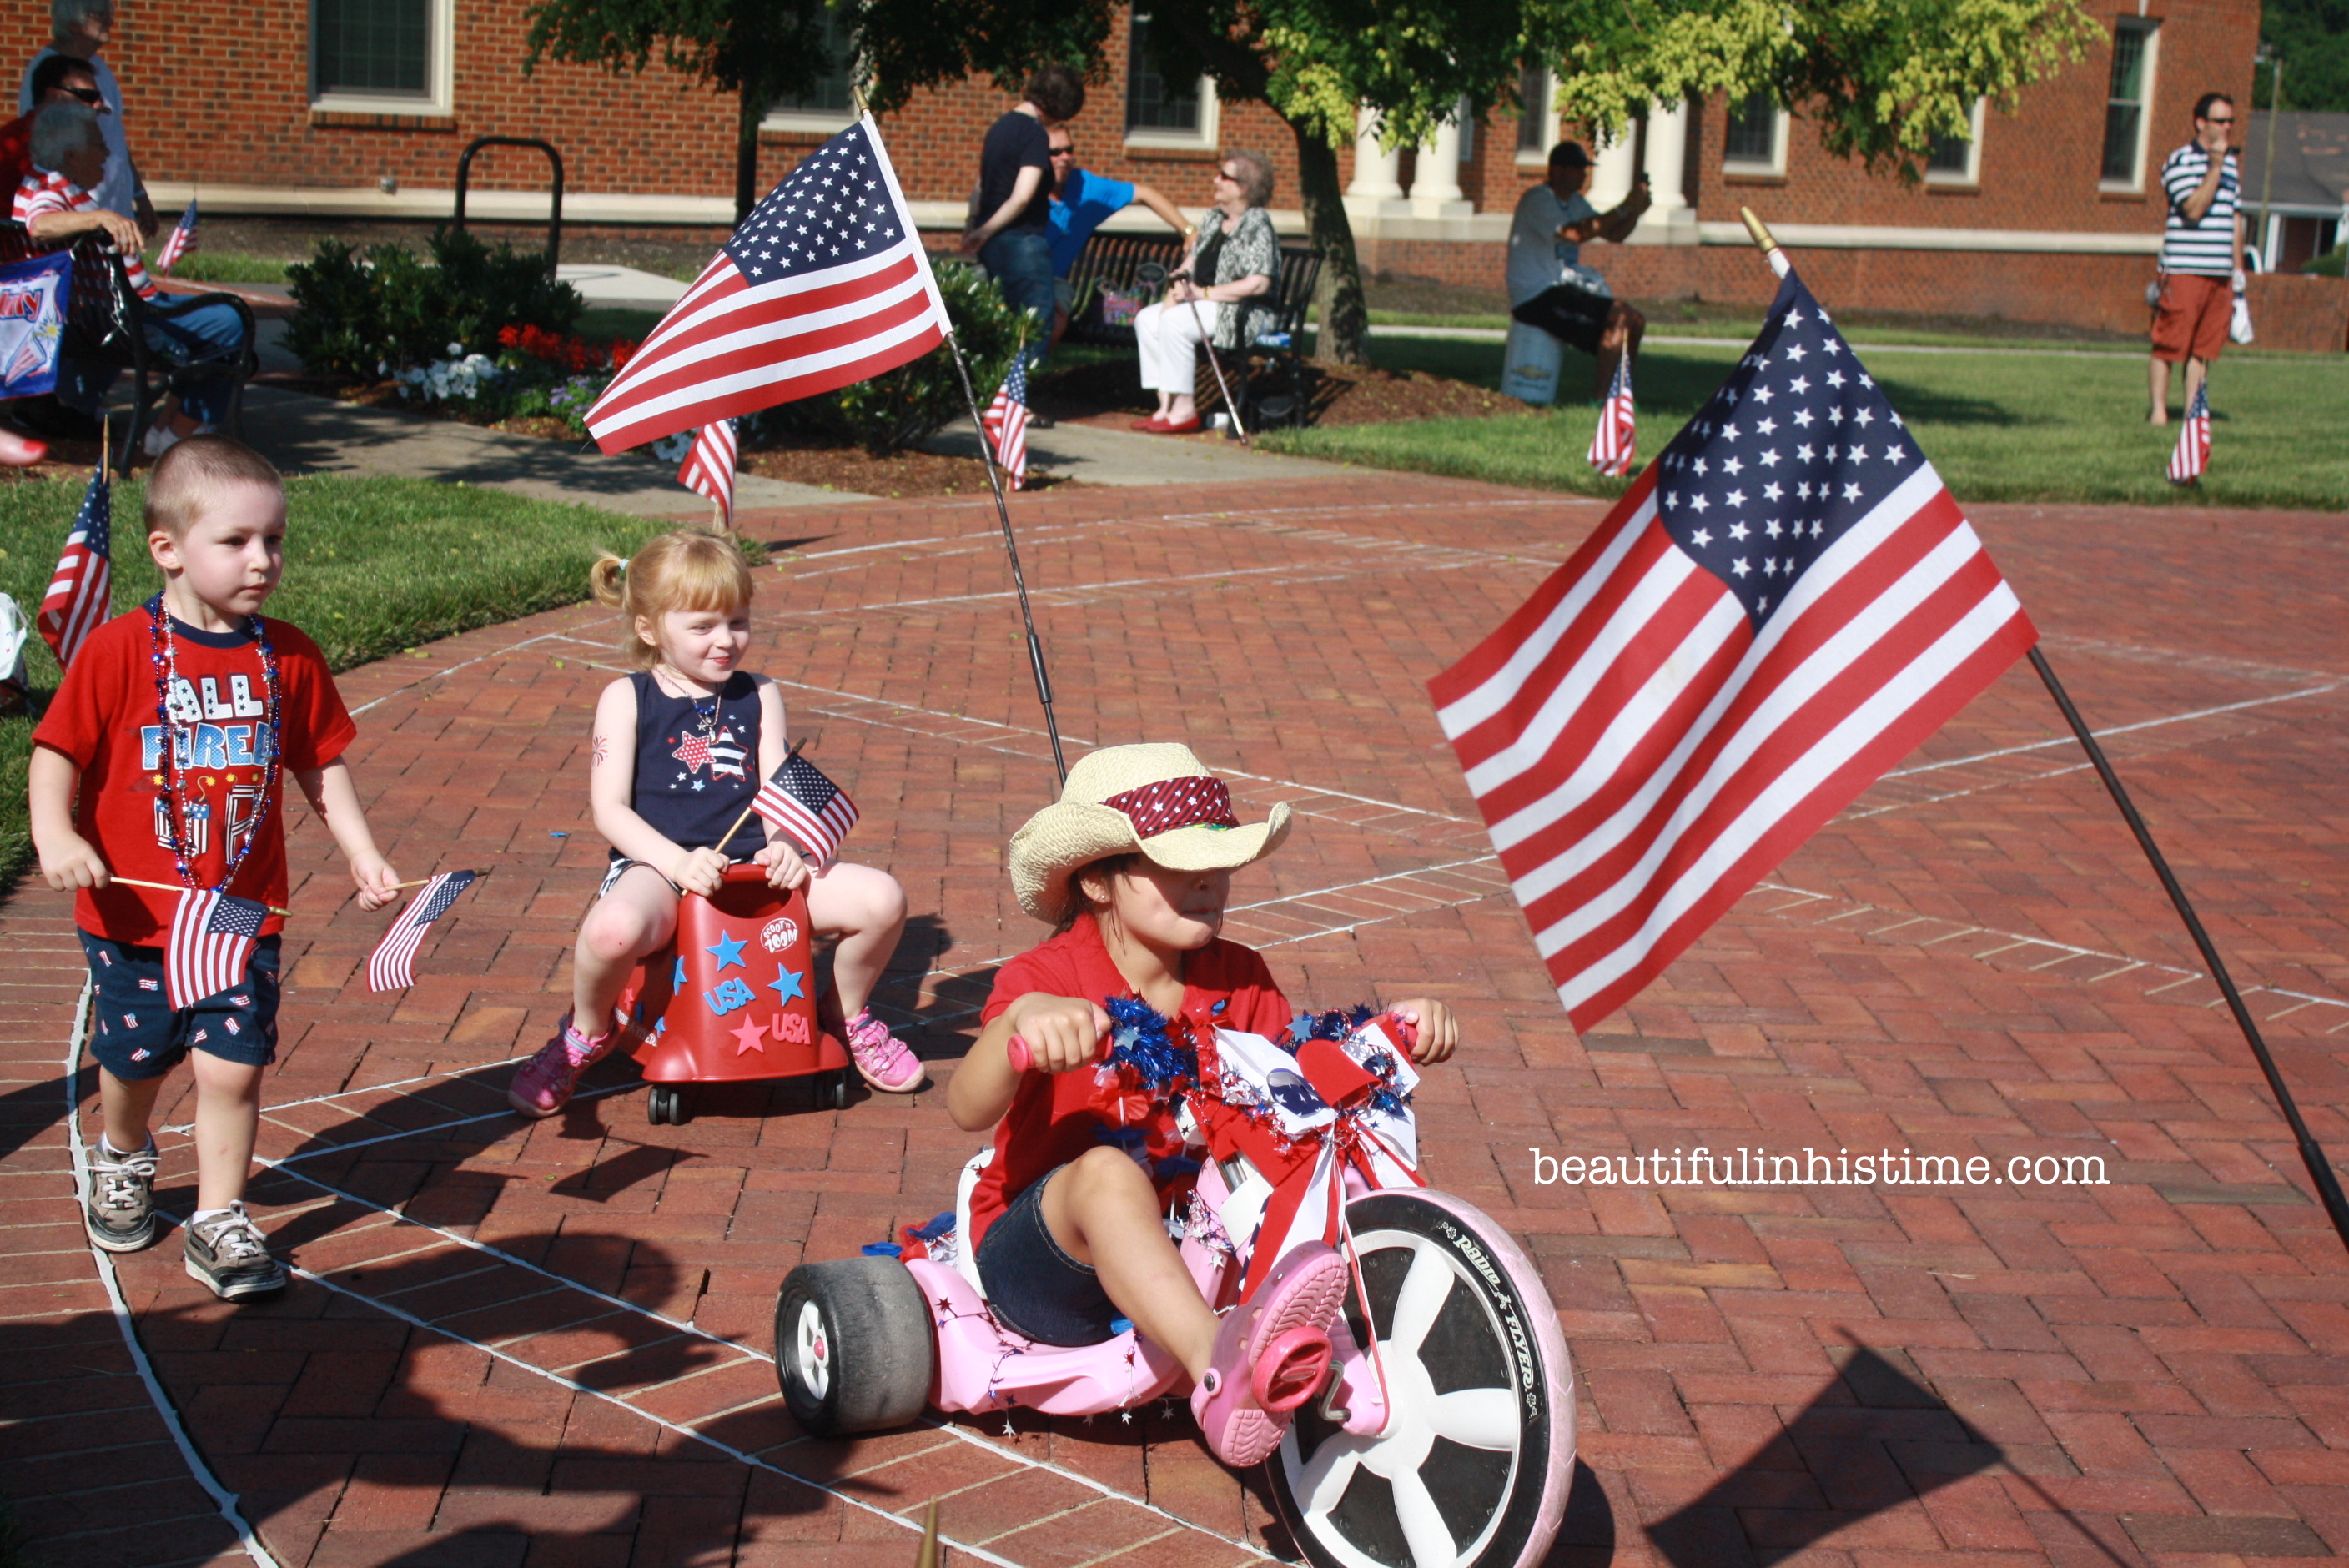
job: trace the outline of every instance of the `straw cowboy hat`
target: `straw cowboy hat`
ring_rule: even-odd
[[[1267,821],[1244,827],[1237,822],[1225,781],[1213,777],[1187,747],[1173,744],[1139,744],[1100,749],[1082,758],[1070,771],[1060,800],[1037,813],[1015,833],[1010,842],[1009,867],[1019,904],[1031,916],[1056,924],[1073,904],[1072,873],[1099,860],[1138,851],[1160,866],[1180,871],[1233,869],[1251,863],[1276,850],[1288,834],[1291,812],[1287,803],[1275,804]]]

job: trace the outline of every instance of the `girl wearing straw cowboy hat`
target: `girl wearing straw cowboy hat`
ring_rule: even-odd
[[[991,1152],[970,1193],[968,1238],[993,1311],[1009,1327],[1046,1345],[1103,1343],[1129,1323],[1180,1359],[1195,1382],[1192,1403],[1212,1451],[1235,1468],[1257,1464],[1278,1444],[1289,1411],[1259,1403],[1251,1389],[1285,1389],[1284,1367],[1319,1366],[1347,1286],[1342,1259],[1319,1242],[1291,1250],[1249,1301],[1218,1318],[1186,1272],[1164,1223],[1196,1169],[1179,1115],[1180,1078],[1218,1026],[1281,1038],[1292,1012],[1260,956],[1219,936],[1235,871],[1270,855],[1288,834],[1290,809],[1277,804],[1266,822],[1241,825],[1226,786],[1184,746],[1154,743],[1096,750],[1071,768],[1059,801],[1036,814],[1011,839],[1012,886],[1025,913],[1056,926],[1055,934],[999,972],[977,1041],[948,1085],[948,1109],[962,1129],[996,1131]],[[1416,998],[1390,1010],[1417,1029],[1413,1057],[1425,1064],[1451,1055],[1457,1025],[1442,1003]],[[1116,1005],[1127,1017],[1138,1013],[1133,998],[1166,1022],[1119,1028],[1117,1053],[1093,1071]]]

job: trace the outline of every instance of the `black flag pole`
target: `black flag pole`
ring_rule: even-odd
[[[2033,646],[2028,656],[2160,881],[2251,1051],[2292,1135],[2321,1202],[2344,1247],[2349,1247],[2349,1201],[2325,1152],[2311,1133],[2251,1014],[2189,900],[2102,748],[2038,646]],[[1739,209],[1751,237],[1782,278],[1787,269],[1783,252],[1765,225],[1749,208]]]
[[[1004,486],[977,401],[973,386],[956,334],[949,328],[946,335],[982,452],[1002,530],[1025,631],[1026,642],[1039,698],[1044,714],[1058,778],[1065,785],[1067,768],[1057,727],[1050,683],[1040,642],[1038,636],[1011,522]]]
[[[2034,645],[2028,656],[2151,864],[2245,1038],[2297,1143],[2298,1150],[2330,1220],[2345,1245],[2349,1247],[2349,1202],[2325,1152],[2311,1133],[2250,1010],[2193,906],[2095,738],[2039,648]]]

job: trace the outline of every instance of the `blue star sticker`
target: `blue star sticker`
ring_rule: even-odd
[[[676,958],[675,969],[671,984],[675,989],[682,990],[687,984],[685,965],[681,954]]]
[[[720,974],[730,965],[747,967],[740,955],[745,944],[741,941],[721,934],[719,943],[704,949],[717,959],[716,971]]]
[[[785,1001],[802,998],[804,995],[802,988],[803,976],[798,972],[779,965],[778,977],[768,985],[779,992],[779,1000]]]

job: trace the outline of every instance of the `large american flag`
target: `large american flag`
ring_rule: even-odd
[[[1788,275],[1749,354],[1565,565],[1494,634],[1430,686],[1569,1018],[1583,1030],[1638,993],[1751,885],[1991,682],[2036,639],[2021,605],[1899,418],[1797,277]]]
[[[2211,449],[2211,433],[2206,379],[2196,387],[2167,469],[2166,479],[2175,484],[2195,483],[2207,468]]]
[[[761,789],[752,801],[753,810],[771,826],[792,837],[819,861],[831,859],[842,839],[858,819],[858,810],[849,795],[795,751]]]
[[[68,665],[89,633],[108,619],[110,613],[110,485],[102,468],[92,476],[36,617],[38,628],[62,668]]]
[[[758,206],[600,396],[585,420],[603,450],[611,451],[866,379],[914,358],[942,342],[949,321],[917,232],[870,115],[813,151]]]
[[[169,1007],[181,1010],[242,984],[261,927],[269,912],[266,905],[212,890],[190,890],[181,892],[169,930],[165,952],[165,988]]]
[[[1027,468],[1026,433],[1030,418],[1025,353],[1017,353],[997,395],[983,417],[988,438],[993,448],[998,464],[1006,473],[1009,489],[1022,489]]]
[[[1627,352],[1620,359],[1601,409],[1587,460],[1602,474],[1618,477],[1630,473],[1636,455],[1636,423],[1631,378],[1631,357]]]
[[[368,966],[369,989],[378,992],[403,988],[413,985],[413,962],[427,929],[479,878],[476,871],[465,870],[440,873],[429,880],[387,933],[370,956]]]
[[[158,256],[155,270],[158,273],[169,275],[178,262],[198,248],[198,209],[196,198],[192,197]]]
[[[716,503],[722,520],[730,524],[739,444],[736,421],[730,418],[713,421],[700,428],[678,473],[678,482]]]

